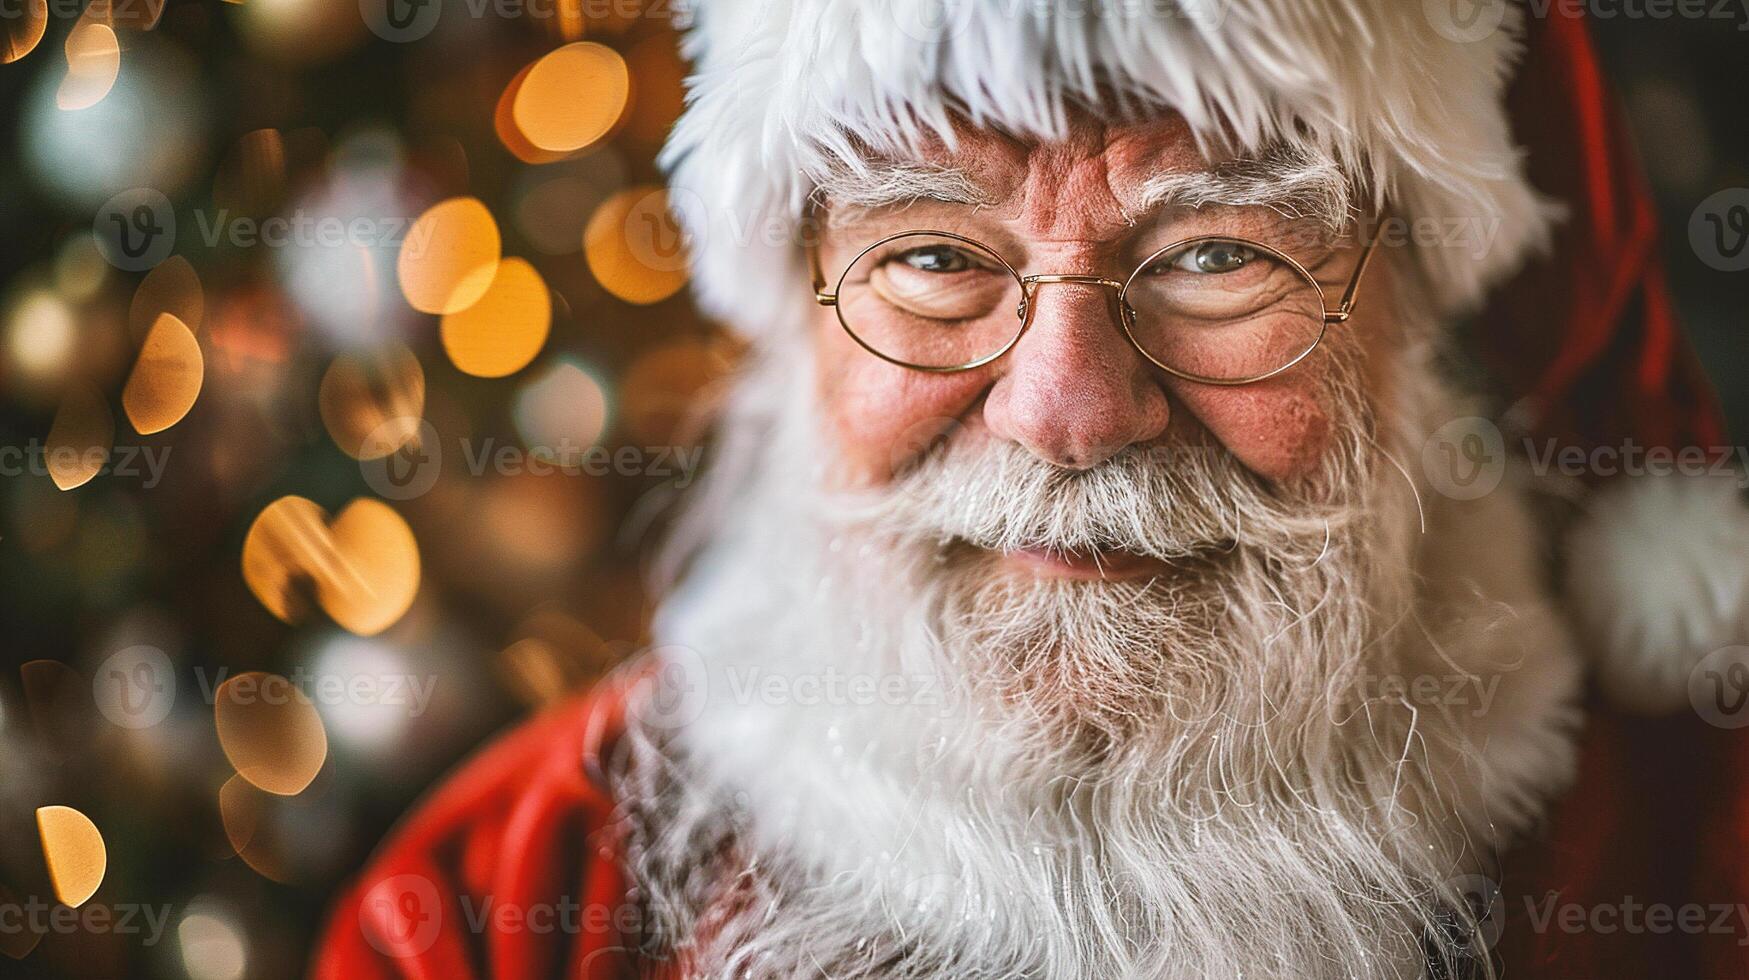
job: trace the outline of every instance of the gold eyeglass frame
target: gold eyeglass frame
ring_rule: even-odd
[[[997,360],[1015,347],[1031,324],[1036,286],[1048,283],[1068,283],[1116,289],[1120,324],[1128,341],[1146,360],[1169,375],[1192,382],[1227,387],[1247,385],[1272,378],[1296,366],[1318,348],[1330,326],[1346,322],[1352,314],[1358,289],[1379,240],[1376,235],[1366,244],[1335,310],[1329,308],[1323,286],[1298,260],[1275,248],[1248,239],[1219,235],[1193,236],[1164,246],[1145,257],[1122,283],[1102,276],[1079,274],[1039,274],[1023,276],[995,249],[973,238],[944,231],[915,229],[884,237],[860,250],[845,267],[832,291],[827,293],[817,237],[811,235],[808,248],[815,300],[822,307],[833,307],[841,327],[863,349],[886,362],[920,372],[947,374],[976,369]],[[1305,349],[1286,363],[1267,372],[1238,379],[1223,379],[1189,373],[1161,362],[1140,343],[1133,330],[1137,312],[1127,303],[1128,288],[1143,271],[1162,256],[1196,245],[1211,242],[1233,243],[1252,248],[1284,262],[1315,289],[1324,313],[1319,333]],[[995,352],[955,366],[931,366],[907,362],[881,352],[863,339],[845,318],[837,300],[847,275],[867,253],[900,238],[928,235],[968,244],[995,258],[1020,286],[1019,325],[1011,338]]]

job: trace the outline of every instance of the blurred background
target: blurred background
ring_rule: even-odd
[[[327,900],[419,792],[489,733],[597,677],[643,643],[649,602],[639,583],[667,503],[695,479],[706,457],[699,422],[737,358],[735,342],[697,317],[685,298],[684,255],[651,161],[683,100],[674,8],[655,0],[0,0],[0,741],[0,976],[268,978],[299,976]],[[1733,19],[1601,19],[1594,24],[1659,194],[1673,279],[1690,332],[1715,379],[1749,376],[1749,275],[1707,260],[1689,236],[1699,207],[1748,182],[1749,13]],[[1749,391],[1720,391],[1738,432],[1749,417]]]

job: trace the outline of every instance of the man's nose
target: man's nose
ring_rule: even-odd
[[[1044,460],[1065,468],[1088,469],[1103,462],[1127,446],[1157,438],[1165,429],[1170,415],[1167,398],[1155,372],[1124,334],[1117,318],[1116,291],[1106,286],[1081,283],[1033,283],[1029,287],[1033,317],[1023,337],[1004,359],[1006,369],[992,387],[985,403],[985,420],[993,434],[1019,443]]]

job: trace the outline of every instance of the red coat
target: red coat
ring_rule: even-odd
[[[602,833],[613,803],[589,772],[619,728],[620,699],[602,692],[570,701],[516,728],[470,760],[403,823],[337,905],[313,964],[317,980],[384,978],[529,980],[552,977],[603,979],[636,976],[637,912]],[[1630,718],[1598,709],[1586,725],[1577,782],[1554,806],[1546,826],[1505,860],[1499,949],[1507,978],[1739,980],[1749,976],[1749,858],[1741,845],[1749,825],[1749,743],[1735,733],[1710,727],[1690,713],[1663,721]]]

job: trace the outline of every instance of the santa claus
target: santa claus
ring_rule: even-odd
[[[677,526],[654,648],[590,695],[526,724],[469,763],[407,820],[340,904],[314,968],[318,977],[1185,978],[1743,976],[1749,969],[1749,861],[1735,852],[1749,814],[1738,718],[1749,535],[1735,480],[1707,478],[1721,438],[1714,407],[1672,324],[1645,203],[1579,19],[1507,5],[1379,0],[1158,0],[1154,2],[705,0],[689,36],[692,95],[665,152],[703,306],[750,338],[754,352],[719,425],[714,468]],[[1708,463],[1687,476],[1554,481],[1523,456],[1629,443]]]

